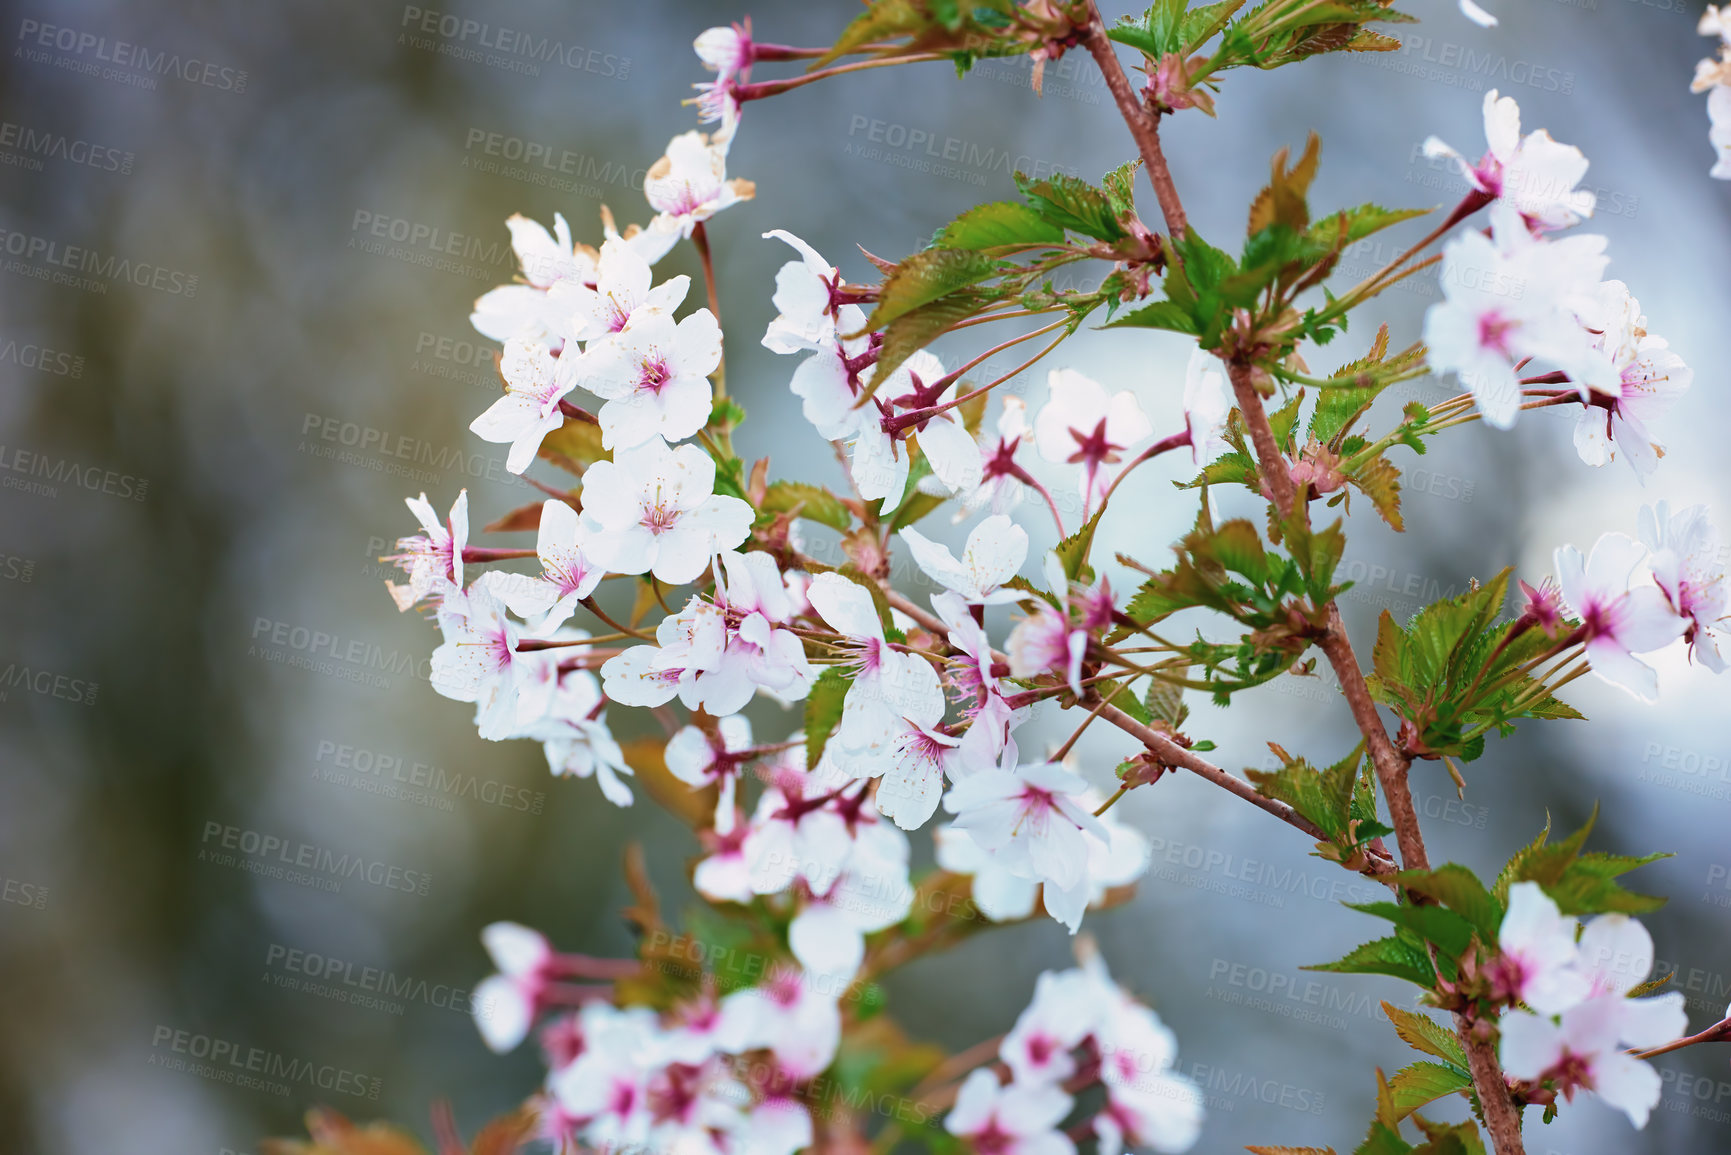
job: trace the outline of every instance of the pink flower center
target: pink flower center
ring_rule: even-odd
[[[1479,342],[1482,348],[1492,350],[1505,356],[1509,354],[1508,343],[1509,334],[1519,327],[1518,322],[1503,318],[1499,313],[1491,312],[1481,317],[1479,323]]]
[[[657,395],[671,378],[672,374],[664,359],[656,359],[643,361],[639,387]]]
[[[1015,1148],[1015,1137],[1003,1130],[994,1118],[980,1131],[971,1136],[972,1144],[979,1155],[1004,1155]]]
[[[659,536],[672,529],[678,523],[680,511],[659,501],[645,509],[640,524],[654,535]]]

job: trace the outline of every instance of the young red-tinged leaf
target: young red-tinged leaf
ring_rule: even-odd
[[[1055,226],[1108,242],[1121,241],[1127,234],[1107,193],[1063,172],[1035,182],[1018,171],[1014,176],[1018,187],[1028,199],[1030,205],[1041,217]]]
[[[851,514],[841,499],[823,487],[802,482],[783,480],[768,485],[760,509],[775,513],[795,513],[804,518],[846,532],[852,525]]]
[[[536,531],[539,527],[544,502],[537,501],[513,510],[484,527],[484,532],[491,533]]]
[[[1271,180],[1251,203],[1246,233],[1253,235],[1278,223],[1293,229],[1304,229],[1309,225],[1308,191],[1318,168],[1321,143],[1319,136],[1313,132],[1308,137],[1304,153],[1296,164],[1288,166],[1290,151],[1284,147],[1275,154],[1271,164]]]

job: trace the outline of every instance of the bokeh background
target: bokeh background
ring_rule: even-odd
[[[466,486],[478,525],[534,497],[466,427],[494,391],[491,352],[465,322],[473,298],[512,275],[503,218],[564,212],[580,238],[599,241],[598,207],[642,221],[641,172],[687,126],[694,34],[744,12],[694,0],[235,4],[56,2],[8,6],[0,102],[0,667],[0,974],[0,1150],[81,1155],[253,1152],[260,1135],[292,1133],[310,1103],[426,1126],[428,1101],[449,1096],[466,1131],[522,1098],[539,1076],[532,1047],[502,1059],[485,1052],[465,1013],[464,994],[488,969],[475,932],[501,917],[539,925],[569,950],[627,952],[621,853],[642,840],[669,906],[688,905],[686,831],[650,804],[615,811],[589,782],[551,780],[535,744],[490,745],[421,678],[435,633],[388,603],[375,556],[411,524],[401,500],[424,490],[441,510]],[[1588,151],[1613,264],[1698,376],[1660,434],[1671,452],[1644,489],[1620,463],[1595,472],[1576,460],[1565,414],[1530,414],[1508,435],[1472,426],[1411,464],[1404,536],[1354,509],[1347,607],[1363,653],[1383,607],[1399,615],[1509,564],[1536,580],[1557,545],[1632,528],[1641,503],[1711,501],[1731,519],[1723,347],[1730,187],[1710,181],[1705,103],[1687,89],[1700,41],[1695,0],[1501,0],[1502,28],[1476,29],[1446,0],[1417,0],[1404,52],[1228,78],[1215,122],[1191,113],[1170,123],[1167,149],[1198,229],[1231,248],[1273,152],[1319,129],[1326,143],[1313,204],[1452,204],[1459,185],[1415,150],[1432,131],[1476,155],[1485,88],[1517,94],[1528,122]],[[1396,983],[1305,974],[1374,930],[1291,832],[1193,779],[1132,795],[1125,811],[1154,840],[1155,865],[1133,904],[1086,923],[1121,980],[1154,1003],[1180,1037],[1182,1067],[1208,1089],[1207,1153],[1259,1142],[1355,1144],[1372,1109],[1372,1067],[1404,1061],[1376,1000],[1405,997]],[[961,81],[944,65],[867,74],[752,107],[731,157],[758,197],[714,222],[732,387],[752,415],[740,439],[747,458],[773,452],[775,476],[828,480],[836,468],[786,392],[793,364],[758,347],[784,247],[758,234],[787,227],[864,279],[871,271],[853,245],[899,257],[972,202],[1014,196],[1010,166],[1097,177],[1133,154],[1090,61],[1078,53],[1055,65],[1036,99],[1023,62],[991,64]],[[1527,728],[1470,766],[1464,802],[1435,765],[1416,772],[1435,856],[1491,871],[1547,821],[1571,830],[1600,802],[1598,849],[1677,852],[1636,879],[1673,902],[1648,922],[1699,1028],[1731,1001],[1731,743],[1726,686],[1671,654],[1662,659],[1663,702],[1650,708],[1590,679],[1567,693],[1593,722]],[[957,1048],[1001,1032],[1072,942],[1042,920],[984,936],[889,979],[890,1004],[923,1036]],[[1663,1059],[1666,1098],[1645,1134],[1590,1100],[1533,1134],[1530,1150],[1570,1154],[1731,1150],[1731,1076],[1724,1050]],[[1267,763],[1266,740],[1330,761],[1353,742],[1345,710],[1317,680],[1260,689],[1229,716],[1196,699],[1193,726],[1235,768]],[[1139,394],[1160,429],[1178,420],[1183,344],[1169,336],[1083,331],[1062,361]],[[160,1066],[178,1032],[351,1072],[333,1089],[238,1087]],[[1158,561],[1195,506],[1153,469],[1103,529],[1104,545]],[[250,837],[365,858],[383,884],[350,878],[336,890],[249,872],[221,843]],[[408,980],[412,996],[363,1006],[294,987],[307,954]],[[749,9],[763,38],[803,44],[831,40],[855,5],[762,0]],[[564,60],[539,61],[419,30],[428,11],[563,42]],[[1437,290],[1422,278],[1374,309],[1410,339]],[[1086,773],[1104,782],[1124,746],[1097,730],[1080,747]],[[922,142],[955,139],[969,162],[933,166]],[[1356,356],[1379,318],[1367,316],[1338,350]],[[1364,273],[1393,247],[1354,254],[1348,271]],[[1448,396],[1432,379],[1391,398]],[[381,792],[403,777],[424,784],[411,798]],[[698,272],[686,249],[660,270]],[[1046,717],[1023,745],[1060,736]],[[1015,387],[1037,404],[1042,372]]]

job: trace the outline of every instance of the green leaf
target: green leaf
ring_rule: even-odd
[[[1059,172],[1038,182],[1018,171],[1013,175],[1018,187],[1028,199],[1031,207],[1043,218],[1055,226],[1108,242],[1121,240],[1128,235],[1118,219],[1118,214],[1106,193],[1077,178]]]
[[[1516,882],[1529,881],[1540,884],[1565,915],[1581,915],[1612,912],[1630,914],[1646,913],[1664,906],[1666,899],[1627,891],[1616,880],[1621,875],[1670,855],[1657,853],[1641,856],[1611,855],[1597,852],[1583,853],[1581,849],[1597,818],[1597,807],[1585,825],[1578,831],[1560,843],[1548,844],[1549,823],[1534,842],[1515,854],[1500,873],[1495,885],[1497,896],[1506,903],[1509,886]]]
[[[1102,179],[1102,187],[1114,212],[1120,217],[1135,215],[1134,187],[1136,174],[1142,165],[1141,158],[1135,158],[1107,173]]]
[[[1457,1037],[1448,1028],[1425,1014],[1405,1010],[1384,1000],[1380,1005],[1395,1028],[1397,1035],[1410,1046],[1419,1051],[1434,1056],[1455,1067],[1464,1070],[1468,1068],[1468,1059]]]
[[[943,249],[978,251],[1005,247],[1043,244],[1062,245],[1066,235],[1062,228],[1050,223],[1036,211],[1023,203],[1001,201],[978,205],[964,213],[938,233],[934,244]]]
[[[959,323],[979,313],[996,301],[1003,299],[1005,292],[989,287],[972,286],[963,288],[897,317],[886,329],[872,381],[885,382],[912,354],[924,348]]]
[[[1158,301],[1131,311],[1107,323],[1103,328],[1147,328],[1160,329],[1194,335],[1201,334],[1201,325],[1189,311],[1172,301]]]
[[[1056,546],[1055,551],[1068,578],[1073,581],[1091,584],[1093,572],[1087,560],[1095,532],[1104,508],[1093,515],[1086,524]]]
[[[825,65],[867,44],[918,33],[930,25],[931,21],[923,5],[916,0],[871,0],[866,11],[855,17],[829,51],[818,61],[816,66]]]
[[[1175,732],[1181,728],[1188,715],[1188,707],[1183,703],[1184,686],[1156,677],[1151,680],[1144,703],[1147,714],[1153,723],[1162,723]],[[1178,678],[1183,677],[1188,667],[1179,667],[1171,673]]]
[[[1505,911],[1504,907],[1466,866],[1450,863],[1428,871],[1402,871],[1393,879],[1403,887],[1434,899],[1464,918],[1487,945],[1496,943]]]
[[[876,307],[866,325],[867,329],[882,329],[899,317],[961,289],[991,277],[1000,271],[999,261],[980,253],[966,250],[939,248],[914,253],[898,263],[881,288]]]
[[[1385,919],[1434,944],[1449,957],[1459,957],[1471,946],[1474,927],[1461,915],[1438,906],[1376,902],[1360,904],[1345,904],[1351,909]]]
[[[795,513],[799,516],[844,532],[852,526],[852,515],[840,498],[821,486],[789,480],[772,482],[767,488],[760,509],[774,513]]]
[[[1321,773],[1302,759],[1283,758],[1284,764],[1280,770],[1272,772],[1251,770],[1246,773],[1262,795],[1285,802],[1300,814],[1322,829],[1330,839],[1341,839],[1349,833],[1351,819],[1350,808],[1361,757],[1356,750],[1352,756]]]
[[[1392,1103],[1397,1119],[1404,1119],[1421,1107],[1446,1096],[1470,1090],[1473,1084],[1469,1073],[1450,1065],[1421,1061],[1408,1066],[1395,1074],[1388,1082]]]
[[[1395,936],[1372,941],[1356,948],[1343,958],[1332,963],[1308,966],[1302,969],[1339,973],[1382,974],[1410,981],[1427,990],[1434,988],[1437,978],[1423,941],[1409,931],[1398,929]]]
[[[825,669],[813,683],[804,704],[804,722],[807,768],[814,769],[820,760],[829,739],[841,719],[844,699],[851,683],[839,668]]]
[[[1378,1121],[1373,1121],[1370,1131],[1365,1141],[1354,1151],[1352,1155],[1409,1155],[1415,1149],[1401,1137],[1398,1132]]]

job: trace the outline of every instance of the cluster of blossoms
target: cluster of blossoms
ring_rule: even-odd
[[[1655,1047],[1676,1040],[1686,1029],[1683,993],[1674,991],[1652,997],[1631,997],[1647,981],[1655,956],[1651,938],[1641,923],[1623,914],[1598,915],[1582,928],[1574,917],[1565,917],[1538,883],[1524,881],[1510,887],[1508,911],[1499,929],[1500,956],[1493,973],[1503,999],[1522,1006],[1502,1018],[1500,1052],[1506,1074],[1534,1085],[1534,1103],[1560,1093],[1567,1100],[1585,1088],[1628,1115],[1635,1126],[1643,1128],[1662,1091],[1659,1073],[1627,1049]]]
[[[1543,129],[1522,136],[1517,102],[1492,90],[1483,101],[1488,152],[1475,164],[1433,136],[1424,145],[1428,156],[1453,158],[1474,189],[1463,210],[1490,205],[1490,230],[1464,234],[1445,247],[1442,276],[1445,300],[1428,311],[1424,332],[1433,370],[1456,372],[1486,421],[1499,428],[1511,427],[1522,408],[1576,402],[1583,406],[1575,432],[1575,446],[1584,462],[1599,467],[1621,454],[1640,477],[1652,474],[1662,453],[1648,427],[1671,408],[1692,383],[1693,373],[1660,336],[1649,333],[1638,303],[1622,281],[1601,279],[1608,260],[1602,235],[1577,235],[1554,240],[1548,234],[1574,226],[1593,212],[1595,194],[1576,188],[1589,164],[1578,149],[1556,142]],[[1534,360],[1552,367],[1550,372],[1521,375]]]
[[[1709,174],[1716,179],[1731,179],[1731,21],[1718,5],[1709,4],[1699,22],[1698,30],[1701,35],[1719,37],[1718,56],[1699,61],[1691,85],[1692,92],[1708,92],[1707,106],[1711,125],[1709,139],[1718,157]]]
[[[552,773],[594,779],[606,801],[630,806],[634,772],[696,820],[695,890],[752,930],[771,964],[759,982],[722,993],[712,972],[684,985],[645,978],[654,963],[557,954],[537,931],[497,922],[482,937],[500,972],[477,989],[474,1016],[489,1047],[512,1050],[541,1022],[550,1073],[538,1102],[544,1137],[604,1149],[643,1147],[704,1155],[789,1155],[816,1142],[818,1082],[838,1062],[861,983],[953,932],[928,926],[932,898],[965,894],[980,923],[1048,916],[1072,933],[1148,871],[1150,840],[1119,821],[1118,798],[1182,765],[1312,834],[1333,861],[1371,876],[1392,874],[1375,815],[1303,812],[1322,792],[1262,790],[1189,755],[1207,749],[1152,712],[1153,689],[1199,685],[1185,673],[1211,649],[1168,644],[1086,562],[1094,527],[1131,471],[1177,450],[1187,478],[1239,480],[1271,501],[1295,561],[1270,562],[1254,526],[1219,548],[1207,500],[1178,577],[1145,568],[1154,599],[1179,587],[1253,628],[1238,652],[1293,661],[1323,635],[1344,643],[1319,547],[1301,561],[1290,537],[1312,530],[1295,498],[1332,495],[1348,482],[1346,431],[1287,460],[1255,398],[1274,379],[1248,309],[1237,309],[1238,347],[1206,348],[1192,316],[1180,425],[1162,436],[1133,390],[1114,390],[1072,368],[1050,368],[1040,406],[989,392],[1042,360],[1088,311],[1054,321],[954,368],[874,322],[888,289],[851,283],[810,244],[781,228],[762,234],[795,254],[777,272],[764,348],[797,358],[788,389],[843,465],[851,497],[747,468],[730,441],[741,414],[722,389],[723,342],[706,225],[755,190],[726,173],[744,102],[772,91],[748,80],[754,62],[822,55],[754,41],[748,26],[708,30],[695,47],[712,73],[693,103],[717,131],[676,136],[644,182],[653,220],[619,231],[604,207],[599,249],[518,216],[508,221],[522,278],[477,300],[472,323],[502,345],[503,395],[471,425],[521,475],[541,456],[581,478],[500,524],[537,533],[533,550],[471,546],[466,491],[442,520],[424,495],[407,503],[422,527],[391,558],[408,576],[386,586],[400,610],[424,606],[442,632],[430,679],[438,694],[474,705],[482,738],[541,741]],[[1692,375],[1606,269],[1603,237],[1559,235],[1593,213],[1581,151],[1520,127],[1519,107],[1492,91],[1483,103],[1489,151],[1474,163],[1432,137],[1426,152],[1456,159],[1473,190],[1431,240],[1486,207],[1490,228],[1457,237],[1442,253],[1445,298],[1425,319],[1430,368],[1456,372],[1472,393],[1435,409],[1436,430],[1478,414],[1504,428],[1525,408],[1580,403],[1576,449],[1593,466],[1621,455],[1645,478],[1662,455],[1647,427],[1687,389]],[[1046,975],[991,1066],[956,1073],[944,1126],[982,1155],[1070,1155],[1090,1135],[1101,1155],[1190,1149],[1201,1129],[1201,1094],[1173,1070],[1177,1043],[1157,1016],[1118,987],[1086,946],[1080,969]],[[1590,1088],[1643,1123],[1657,1093],[1651,1070],[1618,1048],[1664,1043],[1683,1029],[1675,1001],[1627,999],[1651,965],[1651,945],[1637,923],[1607,914],[1580,934],[1533,883],[1515,885],[1495,967],[1503,1060],[1530,1103]],[[1608,533],[1586,557],[1566,546],[1487,663],[1523,633],[1525,670],[1569,659],[1646,699],[1658,689],[1643,655],[1683,639],[1700,663],[1721,672],[1727,661],[1725,560],[1704,506],[1672,514],[1663,503],[1644,512],[1639,539]],[[1151,294],[1150,271],[1177,267],[1182,226],[1156,240],[1130,206],[1113,219],[1118,303]],[[1095,717],[1109,717],[1143,744],[1108,798],[1070,752]],[[1045,700],[1090,711],[1068,742],[1036,752],[1022,728]],[[654,266],[683,238],[702,258],[710,306],[685,311],[689,277],[655,278]],[[633,769],[609,724],[608,706],[638,708],[664,731]],[[1060,329],[1060,337],[1009,374],[976,389],[963,379],[992,353]],[[1032,490],[1045,504],[1062,545],[1030,561],[1030,534],[1011,517]],[[1075,45],[1070,8],[1040,3],[1039,62]],[[969,525],[960,555],[912,524],[946,500]],[[804,727],[760,743],[748,718],[799,703]],[[936,590],[922,605],[888,583],[898,549]],[[810,556],[799,516],[839,532],[840,567]],[[603,582],[619,580],[637,595],[624,625],[599,605]],[[930,826],[938,871],[917,877],[908,833]],[[1035,293],[988,320],[1064,311]],[[1070,245],[1065,225],[1050,247],[1093,258],[1102,246]],[[600,635],[571,624],[580,608],[610,628]],[[1405,769],[1431,749],[1405,745]],[[471,568],[521,560],[527,571]]]

